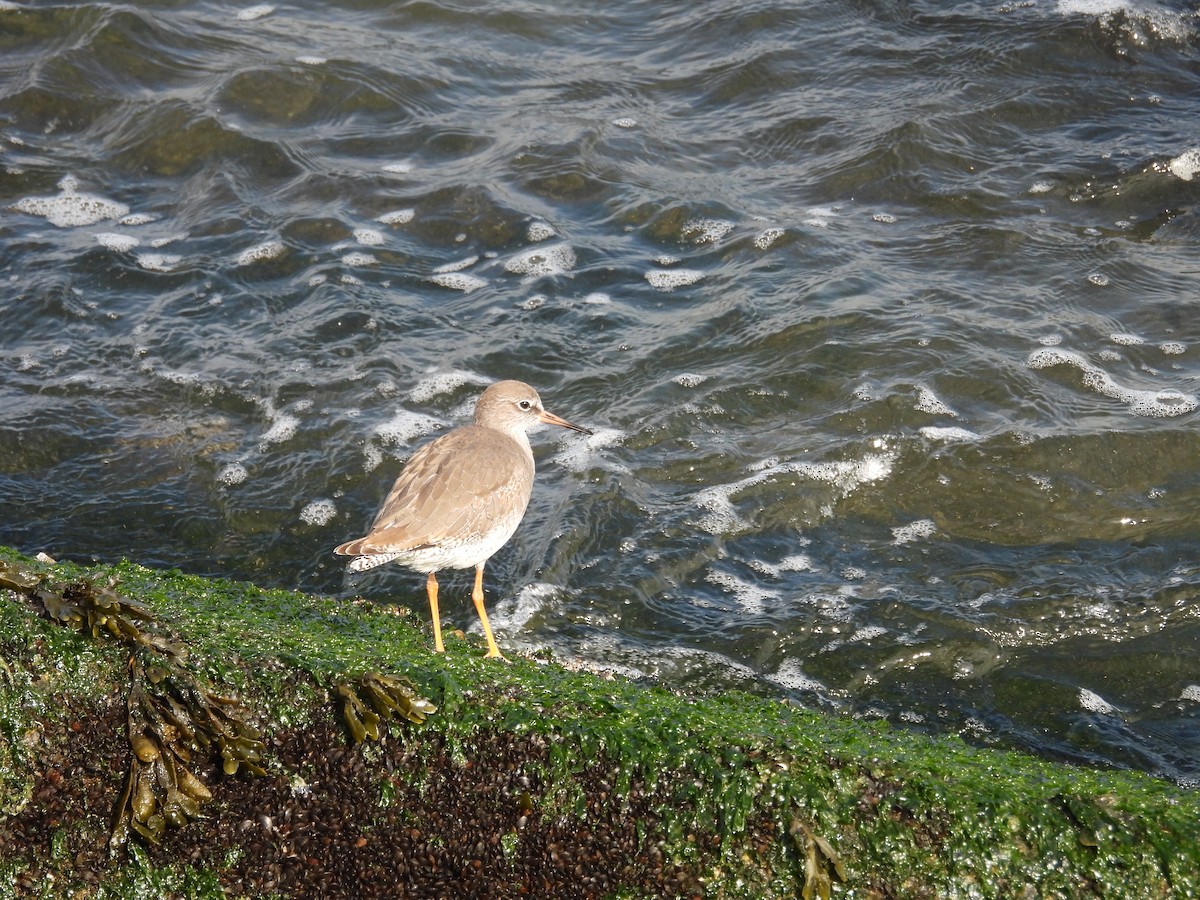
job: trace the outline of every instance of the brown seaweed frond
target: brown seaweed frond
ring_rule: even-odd
[[[340,699],[342,715],[354,743],[362,743],[365,739],[380,740],[380,722],[403,719],[416,724],[424,722],[427,716],[436,712],[437,707],[427,699],[419,696],[407,680],[371,671],[353,683],[344,681],[335,687],[335,694]]]
[[[180,827],[200,815],[200,806],[212,798],[211,792],[191,769],[193,754],[210,755],[219,751],[227,776],[242,770],[259,775],[266,773],[261,764],[263,745],[260,733],[237,714],[234,701],[205,691],[189,673],[160,666],[146,667],[136,658],[130,661],[131,683],[127,703],[127,730],[132,753],[126,784],[117,805],[110,845],[116,847],[126,844],[131,829],[152,843],[159,843],[168,825]]]
[[[804,860],[804,884],[801,895],[804,900],[812,900],[816,897],[826,900],[831,896],[833,877],[844,884],[848,879],[845,870],[840,859],[829,841],[817,833],[799,818],[794,817],[788,830]]]

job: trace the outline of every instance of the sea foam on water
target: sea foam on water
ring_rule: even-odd
[[[1121,385],[1108,373],[1076,352],[1059,348],[1042,348],[1030,354],[1027,363],[1030,368],[1039,369],[1062,365],[1073,366],[1083,372],[1083,385],[1099,394],[1125,403],[1133,414],[1152,417],[1172,417],[1195,411],[1200,403],[1196,396],[1171,389],[1153,391],[1128,388]]]
[[[81,227],[112,219],[118,219],[128,214],[130,210],[127,205],[92,194],[77,192],[77,179],[69,175],[57,182],[61,192],[55,196],[23,198],[12,205],[11,209],[28,214],[45,218],[53,225],[63,228]]]

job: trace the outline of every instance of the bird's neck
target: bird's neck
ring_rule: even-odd
[[[532,467],[533,463],[533,454],[528,435],[524,428],[516,427],[512,428],[502,428],[496,430],[513,440],[522,451]]]

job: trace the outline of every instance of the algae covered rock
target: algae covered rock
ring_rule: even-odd
[[[446,655],[433,655],[416,619],[395,608],[152,571],[129,563],[88,569],[33,561],[5,550],[0,569],[0,897],[92,895],[287,896],[823,897],[1200,896],[1200,801],[1194,793],[1140,774],[1071,768],[1012,753],[970,748],[954,737],[939,740],[737,693],[698,698],[528,659],[497,666],[468,638],[450,639]],[[99,596],[96,613],[57,586],[90,584]]]

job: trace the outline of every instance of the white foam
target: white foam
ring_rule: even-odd
[[[87,226],[102,221],[121,218],[130,212],[127,205],[92,194],[78,192],[76,178],[68,175],[58,182],[60,194],[47,197],[30,197],[19,200],[10,207],[16,211],[45,218],[56,227],[67,228]]]
[[[362,267],[376,265],[380,261],[374,255],[366,252],[357,251],[346,254],[341,257],[342,264],[352,267]]]
[[[1101,273],[1094,273],[1089,275],[1087,280],[1092,284],[1097,286],[1104,287],[1108,286],[1110,283],[1109,277]]]
[[[488,281],[478,276],[461,272],[454,272],[431,275],[428,280],[438,286],[468,293],[488,285]]]
[[[557,586],[545,583],[535,583],[523,586],[515,597],[503,599],[496,604],[494,610],[489,616],[493,629],[510,636],[523,630],[529,622],[545,608],[561,590]],[[477,620],[470,629],[478,633],[483,632],[480,624]]]
[[[951,441],[969,441],[977,439],[977,434],[964,428],[953,426],[946,427],[932,426],[926,426],[919,429],[921,435],[930,440],[950,442]]]
[[[540,242],[556,236],[556,232],[554,228],[546,222],[540,221],[534,221],[528,225],[526,235],[528,240],[532,242]]]
[[[570,271],[576,263],[576,253],[566,242],[545,247],[531,248],[515,255],[505,262],[504,267],[507,272],[528,277],[557,276]]]
[[[827,687],[819,680],[804,673],[800,661],[789,657],[784,660],[776,673],[766,675],[765,677],[772,682],[787,690],[804,691],[810,691],[823,695],[829,694]]]
[[[320,526],[328,524],[335,516],[337,512],[335,503],[329,499],[322,498],[310,502],[300,512],[300,520],[306,524]]]
[[[867,454],[859,461],[843,461],[827,463],[805,463],[795,464],[794,470],[815,480],[823,481],[837,485],[847,494],[851,492],[861,485],[881,480],[891,474],[896,454],[889,452],[881,454]]]
[[[779,600],[779,594],[775,591],[767,589],[724,571],[711,571],[706,574],[706,580],[728,592],[744,611],[753,614],[761,614],[766,611],[769,602]]]
[[[377,217],[377,221],[390,226],[406,224],[414,219],[415,215],[415,210],[411,208],[406,208],[385,213]]]
[[[737,484],[707,488],[697,492],[695,496],[696,503],[702,508],[708,510],[708,514],[701,517],[697,524],[700,529],[710,534],[718,535],[731,533],[742,529],[745,524],[729,497],[738,489]]]
[[[400,161],[386,164],[382,167],[382,171],[391,174],[408,174],[412,172],[414,167],[412,163],[404,161]]]
[[[730,498],[755,484],[780,475],[793,474],[833,485],[838,488],[841,496],[847,496],[859,487],[888,477],[892,472],[896,456],[892,450],[877,453],[868,453],[858,460],[840,461],[821,463],[798,462],[767,466],[747,477],[731,484],[711,486],[695,493],[696,504],[709,511],[696,525],[710,534],[725,534],[741,529],[745,525]]]
[[[1200,702],[1200,684],[1188,684],[1182,691],[1179,699],[1196,702]]]
[[[132,213],[122,217],[118,220],[118,224],[124,226],[138,226],[152,222],[156,220],[155,216],[149,214],[139,213]]]
[[[582,297],[582,303],[597,306],[611,305],[612,299],[609,294],[602,292],[592,292]]]
[[[140,239],[131,235],[108,232],[104,232],[94,235],[97,242],[106,248],[115,252],[128,252],[140,245]]]
[[[839,214],[839,210],[835,207],[828,206],[826,207],[814,207],[806,210],[804,219],[802,220],[804,224],[810,227],[825,228],[829,226],[831,220]]]
[[[811,558],[805,554],[796,554],[784,558],[776,566],[777,570],[781,572],[796,572],[815,571],[815,566]]]
[[[991,734],[993,730],[984,720],[971,716],[964,721],[963,728],[963,732],[975,735],[977,737]]]
[[[236,265],[243,266],[280,257],[286,252],[286,248],[282,241],[273,240],[256,245],[241,252],[236,259]]]
[[[448,372],[442,372],[424,377],[410,390],[410,396],[413,401],[420,403],[425,403],[437,396],[452,393],[464,385],[474,385],[485,386],[488,382],[479,376],[465,371],[456,370]]]
[[[1133,414],[1152,417],[1171,417],[1195,411],[1200,404],[1200,400],[1196,396],[1169,389],[1157,391],[1138,390],[1121,386],[1106,372],[1076,352],[1057,348],[1043,348],[1030,353],[1027,364],[1030,368],[1039,369],[1065,364],[1079,369],[1083,374],[1084,386],[1102,395],[1125,403]]]
[[[617,429],[599,428],[591,435],[583,436],[575,432],[562,431],[562,449],[554,456],[553,461],[573,472],[584,472],[589,468],[596,451],[611,446],[619,445],[626,438],[626,432]]]
[[[914,407],[919,411],[935,415],[946,415],[957,418],[957,413],[937,397],[935,393],[927,387],[921,385],[918,389],[918,396]]]
[[[167,272],[173,270],[182,260],[181,255],[152,253],[137,254],[136,261],[141,268],[151,271]]]
[[[897,217],[895,215],[888,213],[877,213],[872,216],[873,221],[884,224],[893,224],[897,221]]]
[[[780,238],[785,233],[783,229],[779,228],[768,228],[758,234],[754,239],[753,243],[756,248],[760,250],[766,250]]]
[[[444,274],[458,272],[475,265],[479,260],[479,255],[473,255],[463,259],[446,263],[438,267],[433,270],[435,274]]]
[[[718,241],[734,229],[734,223],[726,220],[707,218],[698,218],[691,220],[684,224],[682,231],[683,238],[691,238],[697,243],[706,243]]]
[[[1078,700],[1082,708],[1089,711],[1102,714],[1113,714],[1119,712],[1118,708],[1111,704],[1099,695],[1085,688],[1080,688],[1078,695]]]
[[[206,394],[211,394],[214,390],[211,385],[206,385],[203,378],[199,373],[163,368],[156,369],[149,364],[144,364],[143,370],[176,385],[198,388]]]
[[[328,61],[326,57],[310,55],[301,55],[295,57],[295,61],[302,64],[316,66],[325,64]]]
[[[286,441],[292,438],[299,427],[300,421],[297,417],[287,413],[275,413],[271,425],[260,441],[259,448],[263,449],[269,445]]]
[[[354,240],[360,244],[367,246],[376,246],[383,245],[386,239],[384,234],[376,229],[368,228],[359,228],[354,230],[353,234]]]
[[[694,373],[683,373],[672,377],[672,382],[681,386],[691,388],[695,387],[708,380],[708,376]]]
[[[627,117],[619,117],[613,120],[612,119],[612,124],[617,127],[627,129],[633,128],[637,126],[637,121],[635,118],[626,116]]]
[[[1053,188],[1052,183],[1047,181],[1037,181],[1028,189],[1031,194],[1049,193]]]
[[[1058,0],[1058,11],[1063,14],[1083,14],[1098,17],[1107,14],[1130,9],[1130,4],[1125,0]]]
[[[848,643],[865,642],[884,635],[888,633],[888,629],[882,626],[874,625],[876,626],[864,626],[857,629],[847,640]]]
[[[377,426],[372,433],[384,446],[407,446],[415,439],[429,434],[437,430],[443,423],[431,416],[402,409],[396,412],[390,420]]]
[[[906,525],[897,527],[892,529],[893,537],[893,543],[899,545],[913,542],[933,535],[937,530],[935,523],[928,519],[913,521]]]
[[[785,558],[778,563],[771,563],[761,560],[754,560],[749,563],[756,571],[774,578],[781,578],[787,572],[794,572],[815,571],[815,567],[811,558],[804,554],[797,554]]]
[[[676,269],[670,270],[654,269],[646,272],[645,277],[650,285],[661,291],[668,292],[680,287],[693,284],[704,278],[703,273],[696,270],[686,269]]]
[[[1143,338],[1137,335],[1126,333],[1114,333],[1110,335],[1110,340],[1120,345],[1130,346],[1143,344],[1145,342]]]
[[[259,4],[239,11],[236,15],[237,21],[254,21],[270,15],[275,12],[275,6],[267,4]]]
[[[218,474],[216,479],[226,486],[231,486],[242,483],[249,477],[249,473],[246,467],[240,461],[226,465]]]
[[[1174,176],[1186,181],[1192,181],[1200,171],[1200,148],[1191,148],[1169,162],[1168,169]]]
[[[1186,346],[1180,342],[1167,342],[1160,345],[1160,351],[1167,355],[1180,355],[1186,352]]]

